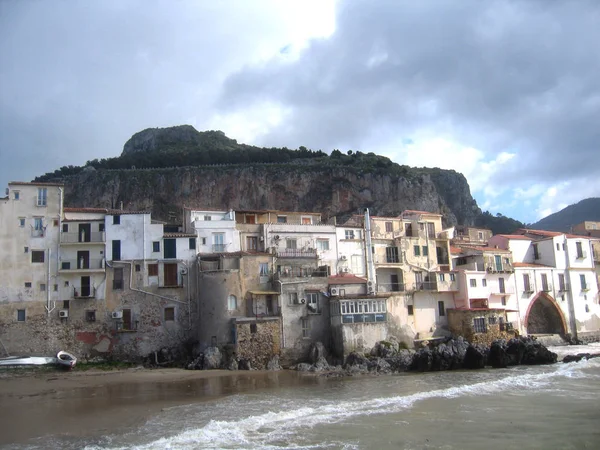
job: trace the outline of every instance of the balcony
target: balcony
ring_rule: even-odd
[[[328,277],[331,274],[326,270],[320,270],[316,269],[300,267],[293,267],[289,268],[285,268],[278,272],[274,273],[274,279],[275,281],[292,279],[295,278]]]
[[[60,234],[60,240],[61,244],[66,244],[89,243],[105,243],[105,233],[103,232],[79,233],[75,232],[67,233],[64,232]]]
[[[96,289],[95,287],[87,286],[73,286],[72,294],[72,298],[75,299],[96,298]]]
[[[498,288],[493,288],[491,295],[496,296],[509,296],[514,294],[515,293],[513,289],[506,289],[502,290]]]
[[[561,292],[567,292],[571,289],[570,288],[568,284],[562,284],[564,285],[559,285],[558,291]]]
[[[377,292],[380,293],[405,292],[406,290],[406,285],[403,283],[378,283],[377,286]]]
[[[316,249],[277,249],[276,253],[278,258],[317,258],[317,253]]]
[[[512,264],[508,263],[504,263],[500,265],[494,264],[490,264],[486,266],[486,271],[489,273],[510,273],[514,272],[514,270]]]
[[[542,291],[545,292],[551,292],[552,290],[552,285],[548,283],[549,284],[542,284]]]
[[[95,271],[104,271],[105,269],[104,259],[82,259],[60,260],[60,271],[80,271],[84,270]]]
[[[438,286],[436,281],[426,281],[422,282],[418,282],[414,284],[414,290],[419,291],[436,291],[438,290]]]
[[[226,250],[227,245],[225,244],[213,244],[212,247],[212,252],[225,252]]]

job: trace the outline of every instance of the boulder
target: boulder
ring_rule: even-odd
[[[239,369],[239,360],[238,362],[237,358],[229,358],[229,359],[227,362],[224,366],[225,369],[234,371]]]
[[[550,351],[544,346],[540,343],[534,340],[530,340],[525,342],[525,348],[522,361],[522,364],[529,365],[533,365],[552,364],[557,362],[557,354]]]
[[[186,369],[191,370],[201,370],[202,368],[203,358],[204,357],[200,356],[196,358],[190,363],[186,366]]]
[[[327,358],[327,350],[321,342],[311,343],[308,353],[308,361],[310,364],[314,364],[321,358]]]
[[[325,358],[321,356],[313,365],[311,370],[317,372],[321,372],[330,370],[330,366]]]
[[[469,345],[466,351],[465,356],[463,362],[463,367],[467,369],[481,369],[485,367],[486,361],[486,348],[482,346],[478,345]]]
[[[203,369],[205,370],[220,369],[222,362],[222,356],[220,350],[216,347],[209,347],[204,351],[203,358]]]
[[[282,369],[279,363],[279,356],[275,355],[268,361],[267,366],[267,370],[272,371],[278,371]]]
[[[381,358],[376,358],[373,360],[369,361],[368,367],[369,371],[373,372],[382,373],[390,373],[392,370],[391,366],[385,359]]]
[[[519,365],[522,363],[525,351],[525,345],[524,338],[514,338],[509,340],[506,346],[506,354],[509,359],[508,364],[510,366]]]
[[[566,355],[563,359],[563,363],[578,362],[582,360],[583,359],[590,359],[591,355],[588,353],[578,353],[580,354],[572,355]]]
[[[386,360],[390,366],[392,371],[397,372],[401,372],[408,371],[412,364],[413,359],[415,352],[414,350],[400,350],[397,354],[390,358],[386,358]]]
[[[306,372],[311,371],[312,365],[307,363],[300,363],[296,366],[296,370],[302,372]]]
[[[487,362],[490,365],[495,368],[504,368],[508,367],[510,359],[506,351],[506,345],[505,341],[501,340],[497,340],[491,343],[488,355]]]
[[[422,348],[414,354],[410,370],[421,372],[430,371],[432,367],[433,357],[432,351],[428,348]]]
[[[246,359],[240,359],[238,362],[238,370],[252,370],[250,361]]]
[[[455,346],[453,341],[449,341],[445,345],[444,343],[440,344],[432,350],[432,355],[431,370],[437,371],[458,369],[462,367],[463,359],[464,355],[461,356],[461,352]]]

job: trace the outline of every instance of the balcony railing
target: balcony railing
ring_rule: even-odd
[[[225,252],[226,250],[226,244],[213,244],[212,247],[212,251],[215,252]]]
[[[569,291],[569,285],[567,284],[562,284],[564,285],[559,285],[558,291],[561,292],[565,292]]]
[[[406,290],[406,285],[403,283],[378,283],[377,286],[377,292],[383,293],[394,292],[405,292]]]
[[[34,237],[44,237],[45,235],[45,228],[37,229],[33,229],[32,227],[31,232],[31,236]]]
[[[322,270],[315,270],[308,268],[302,268],[294,267],[290,269],[284,269],[274,274],[274,279],[277,280],[281,279],[298,278],[321,277],[325,277],[329,276],[328,271]]]
[[[314,258],[318,255],[316,249],[277,249],[277,256],[281,258]]]
[[[104,259],[73,259],[69,260],[60,260],[60,270],[93,270],[104,269]]]
[[[77,299],[82,298],[95,298],[96,294],[96,288],[91,286],[73,286],[73,298]]]
[[[60,234],[60,242],[64,244],[67,243],[87,243],[89,242],[94,243],[98,243],[105,242],[105,233],[103,232],[79,233],[75,232],[65,233],[64,232]]]
[[[436,281],[427,281],[425,282],[416,282],[414,286],[416,291],[435,291],[438,289]]]
[[[552,286],[549,282],[548,284],[542,284],[542,291],[544,292],[548,292],[552,291]]]

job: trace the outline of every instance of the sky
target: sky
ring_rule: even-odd
[[[200,130],[219,129],[240,142],[263,146],[307,147],[312,149],[375,152],[402,164],[453,169],[464,174],[481,209],[530,223],[587,197],[600,197],[600,3],[595,0],[485,0],[433,0],[422,3],[408,0],[205,0],[0,0],[0,186],[12,181],[26,181],[64,165],[84,165],[88,160],[118,156],[128,138],[145,128],[190,124]]]

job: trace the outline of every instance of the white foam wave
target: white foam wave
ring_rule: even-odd
[[[288,409],[261,413],[236,420],[211,420],[201,428],[187,430],[171,437],[162,438],[133,448],[141,450],[168,449],[227,448],[252,448],[257,447],[269,449],[282,448],[311,448],[310,444],[298,446],[299,436],[298,431],[321,424],[337,423],[350,418],[359,416],[399,412],[410,408],[417,402],[432,398],[454,398],[464,396],[475,396],[488,395],[506,391],[518,392],[522,390],[542,389],[548,387],[555,377],[581,378],[586,376],[586,369],[600,367],[600,358],[592,360],[551,366],[553,370],[536,373],[527,372],[498,379],[399,396],[376,398],[367,400],[331,402],[325,404],[321,401],[315,402],[312,405],[294,408],[288,405]],[[327,447],[327,443],[319,443],[319,448]]]

